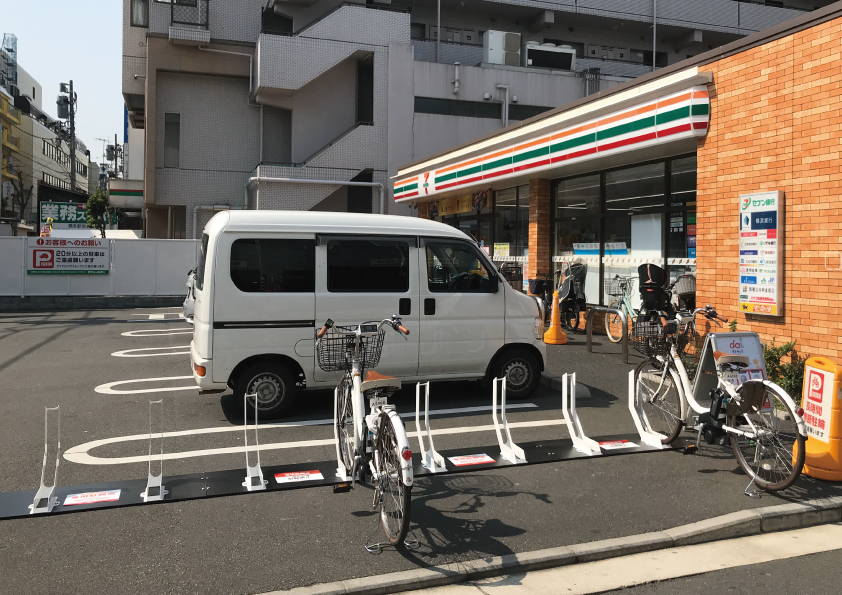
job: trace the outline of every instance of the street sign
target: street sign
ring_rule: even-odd
[[[739,210],[739,296],[740,312],[760,315],[779,316],[783,314],[783,302],[780,265],[783,243],[783,191],[767,192],[741,195]]]
[[[110,241],[106,239],[31,237],[28,240],[27,267],[27,274],[108,274],[110,269]]]
[[[86,204],[73,202],[49,202],[45,201],[40,203],[40,226],[45,225],[48,217],[53,217],[53,229],[88,229],[87,225]]]

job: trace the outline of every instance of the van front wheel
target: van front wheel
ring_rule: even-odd
[[[532,395],[540,382],[541,369],[537,358],[526,350],[514,349],[499,356],[492,370],[492,378],[506,378],[507,399],[524,399]]]
[[[276,418],[283,414],[290,406],[294,400],[296,391],[295,379],[288,369],[281,364],[268,361],[253,363],[240,374],[235,386],[234,394],[237,399],[242,399],[244,395],[256,395],[247,397],[249,408],[249,416],[252,416],[256,400],[259,418]]]

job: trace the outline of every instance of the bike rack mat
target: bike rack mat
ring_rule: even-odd
[[[229,470],[170,476],[166,478],[167,492],[162,500],[145,503],[141,495],[147,485],[147,478],[106,482],[68,487],[56,486],[54,494],[58,504],[48,513],[32,515],[30,509],[37,489],[0,493],[0,520],[19,518],[40,518],[77,512],[132,506],[149,506],[164,503],[253,493],[243,484],[243,468]],[[660,452],[673,449],[673,445],[657,448],[643,444],[636,433],[594,439],[601,444],[602,455],[587,455],[575,449],[570,438],[518,444],[525,453],[526,462],[516,466],[630,454]],[[264,492],[327,486],[345,483],[336,476],[336,460],[317,462],[263,467],[263,475],[269,481]],[[466,472],[515,466],[500,455],[499,444],[441,451],[447,471],[435,475]],[[413,453],[414,477],[434,476],[430,470],[423,467],[421,453]],[[68,496],[74,496],[77,504],[66,504]]]

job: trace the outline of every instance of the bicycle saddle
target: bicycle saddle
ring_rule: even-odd
[[[748,357],[743,355],[734,355],[725,353],[720,351],[714,351],[713,355],[717,366],[730,365],[739,368],[745,368],[750,365],[750,361]]]
[[[401,384],[400,380],[394,377],[382,375],[373,370],[366,371],[365,381],[362,383],[360,388],[361,392],[365,392],[369,390],[387,387],[400,388]]]

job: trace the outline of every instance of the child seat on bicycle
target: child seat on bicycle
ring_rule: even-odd
[[[668,319],[673,319],[675,315],[674,309],[670,301],[670,296],[665,287],[666,283],[668,279],[668,275],[665,270],[651,263],[638,266],[639,284],[639,290],[642,306],[645,311],[650,314],[658,312],[664,312]]]

